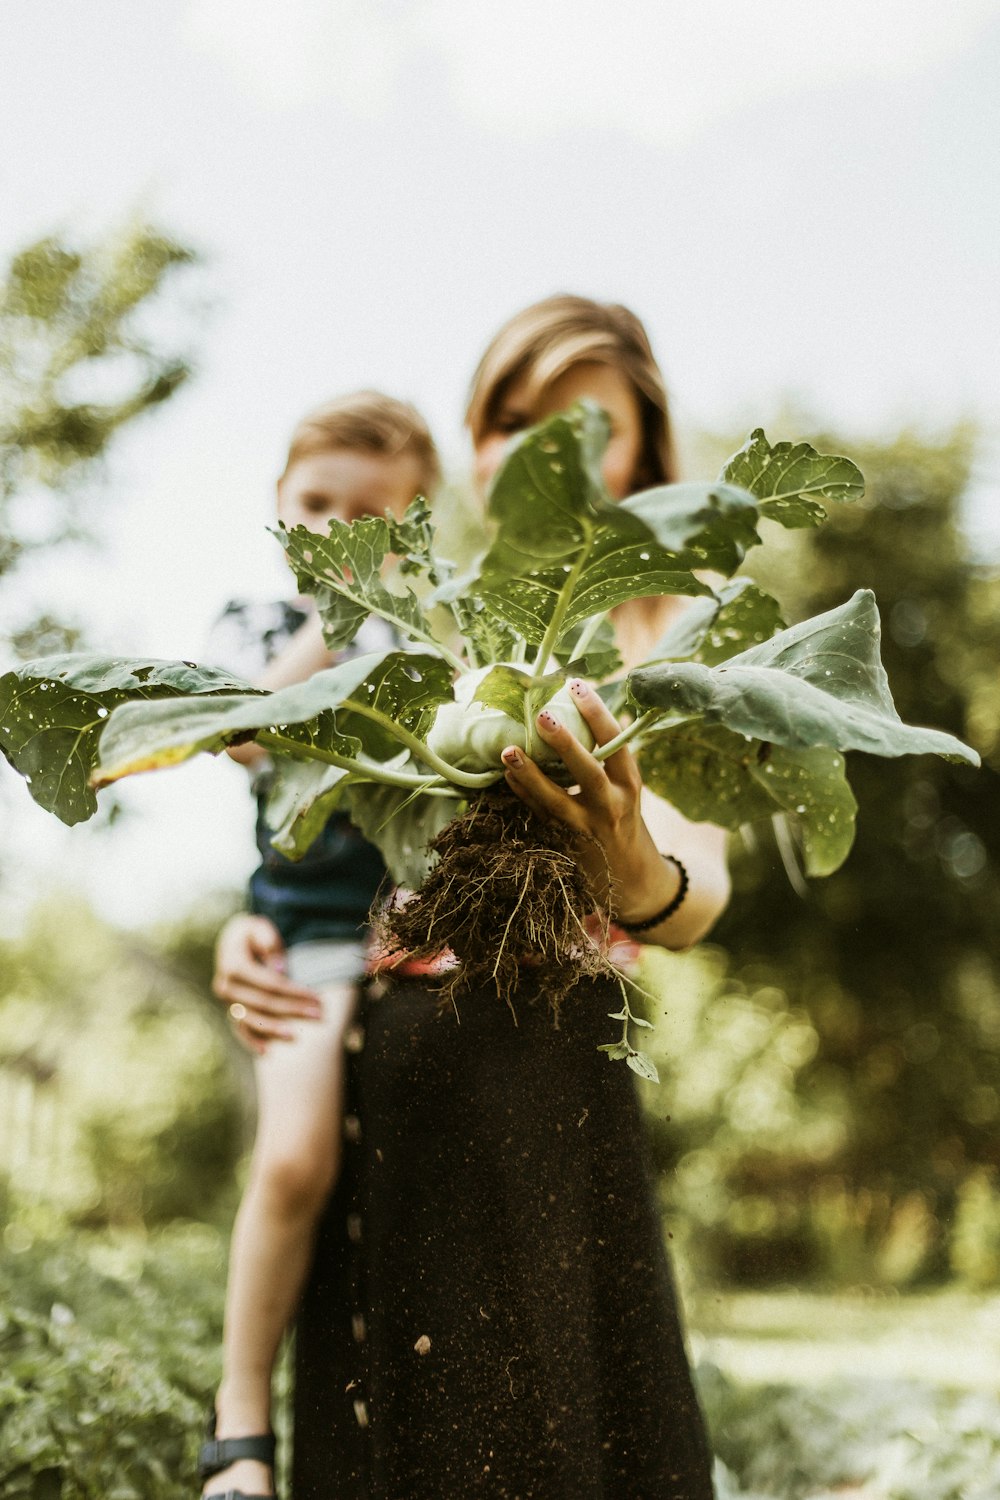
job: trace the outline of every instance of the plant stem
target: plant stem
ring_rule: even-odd
[[[584,567],[590,556],[594,527],[584,518],[580,518],[584,533],[580,551],[561,589],[532,670],[532,675],[537,676],[543,675],[560,636],[573,594]]]
[[[572,649],[571,658],[578,658],[583,654],[607,615],[603,613],[594,616],[584,623],[583,627]]]
[[[453,785],[476,789],[492,785],[502,777],[502,771],[477,773],[466,772],[449,764],[428,747],[424,742],[397,723],[368,705],[349,698],[343,701],[342,708],[354,712],[375,722],[406,746],[411,752]]]
[[[352,758],[267,731],[260,731],[256,737],[256,744],[301,758],[316,760],[353,772],[362,773],[366,779],[378,781],[383,784],[431,792],[446,784],[439,777],[423,777],[418,774],[394,769],[366,757]]]
[[[599,761],[604,761],[625,745],[637,735],[641,733],[654,721],[661,716],[662,710],[652,709],[640,715],[611,740],[595,749],[593,753],[595,758]]]

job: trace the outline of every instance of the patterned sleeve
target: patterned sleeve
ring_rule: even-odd
[[[205,650],[205,662],[232,672],[253,683],[307,618],[305,611],[287,601],[232,600],[226,606],[210,630]]]

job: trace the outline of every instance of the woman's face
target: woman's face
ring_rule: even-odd
[[[517,433],[568,407],[582,398],[588,398],[604,408],[611,420],[611,435],[602,464],[603,478],[612,497],[620,500],[632,492],[642,450],[642,427],[639,403],[630,381],[612,366],[596,362],[582,362],[563,372],[532,401],[528,398],[526,380],[515,382],[507,393],[491,429],[485,433],[475,448],[474,472],[477,488],[484,494],[503,459],[510,438]]]

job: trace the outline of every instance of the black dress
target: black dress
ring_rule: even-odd
[[[419,980],[364,998],[348,1047],[345,1166],[324,1221],[298,1325],[293,1500],[711,1500],[710,1459],[691,1379],[647,1166],[633,1074],[595,1049],[613,1035],[607,1013],[621,1006],[617,988],[602,981],[581,986],[566,1004],[558,1031],[544,1003],[517,1003],[517,1021],[494,995],[469,996],[460,1006],[460,1025]]]

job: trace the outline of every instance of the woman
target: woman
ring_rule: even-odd
[[[489,995],[462,1007],[462,1025],[440,1010],[425,984],[413,980],[367,996],[349,1043],[344,1173],[324,1223],[297,1336],[295,1500],[356,1496],[384,1500],[454,1500],[471,1495],[527,1500],[709,1500],[710,1461],[685,1355],[648,1172],[633,1075],[598,1052],[617,991],[604,981],[580,985],[555,1031],[546,1005],[518,1005],[518,1023]],[[603,475],[615,498],[675,477],[665,391],[643,328],[627,310],[559,296],[519,313],[492,341],[473,380],[468,412],[479,488],[486,487],[512,434],[587,395],[606,408],[613,424]],[[512,746],[503,753],[508,785],[541,815],[568,823],[601,844],[610,911],[638,939],[682,949],[705,935],[729,896],[722,831],[688,821],[644,791],[627,748],[602,765],[545,713],[539,730],[565,762],[580,790],[568,794]],[[624,604],[615,613],[616,634],[627,666],[641,659],[678,605],[670,598]],[[222,998],[237,974],[246,998],[256,956],[237,924],[222,942]],[[252,1021],[268,1037],[296,1004],[268,971]],[[575,698],[600,743],[613,737],[619,726],[585,683]]]

